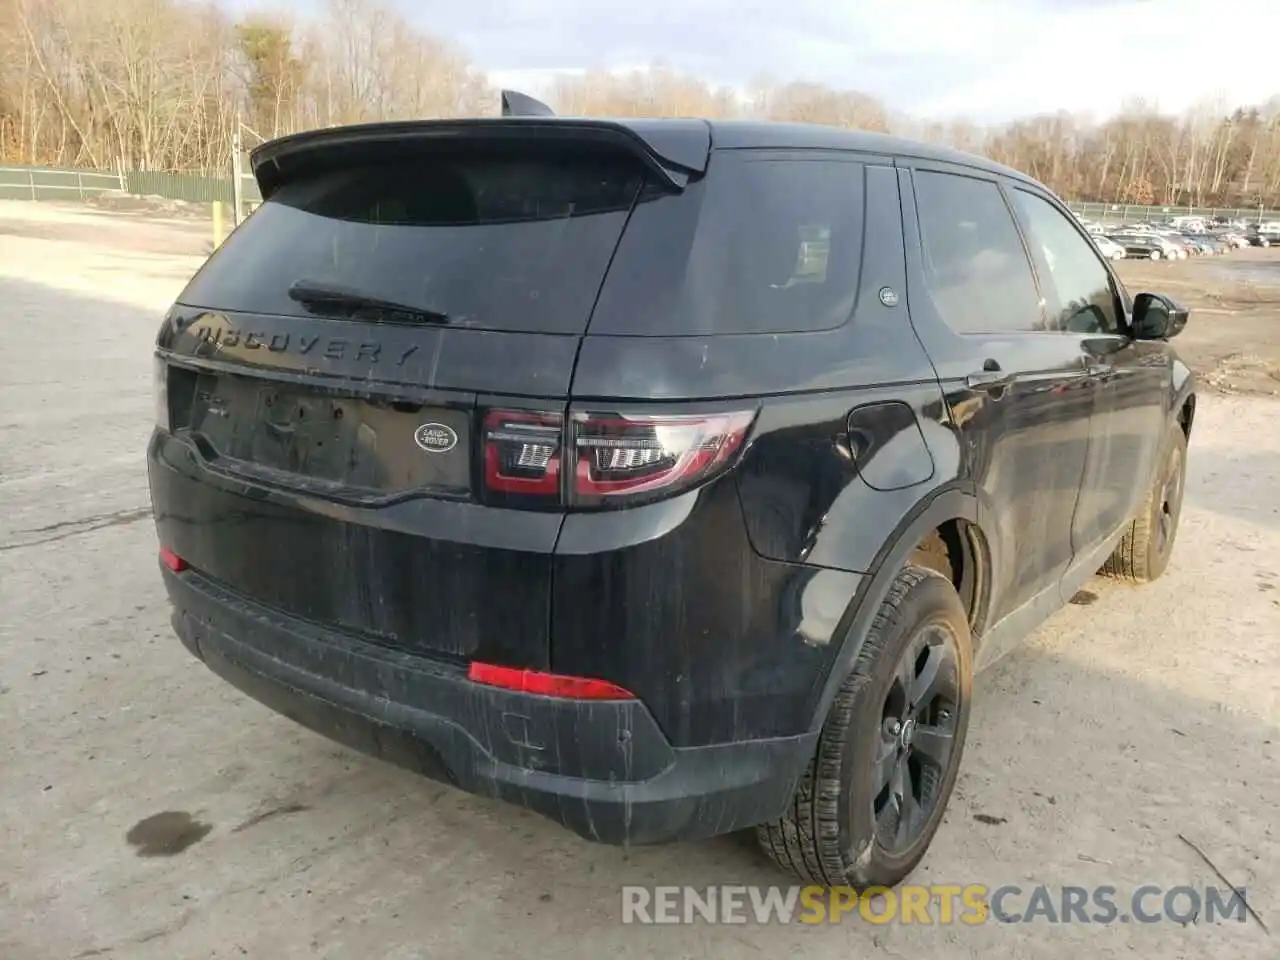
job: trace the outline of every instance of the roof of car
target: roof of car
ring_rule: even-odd
[[[719,148],[827,149],[853,151],[960,164],[1030,181],[1027,175],[984,157],[925,142],[873,132],[818,124],[759,121],[717,121],[710,121],[713,146]]]
[[[748,149],[837,150],[955,164],[1032,183],[1037,182],[1023,173],[980,156],[924,142],[889,135],[819,124],[763,121],[712,120],[697,118],[569,118],[531,117],[473,118],[369,123],[311,130],[269,141],[252,150],[252,166],[262,185],[264,168],[287,157],[359,140],[370,140],[399,137],[455,137],[469,132],[483,134],[575,135],[572,130],[627,137],[644,142],[647,150],[688,170],[704,170],[709,149]]]

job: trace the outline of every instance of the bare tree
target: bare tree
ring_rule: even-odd
[[[263,139],[314,127],[369,120],[494,115],[497,97],[487,78],[449,41],[419,29],[388,0],[330,0],[310,19],[296,19],[262,8],[233,23],[218,0],[0,0],[0,161],[112,169],[187,170],[225,175],[226,156],[238,117]],[[1029,173],[1070,199],[1233,206],[1280,205],[1280,95],[1253,107],[1231,110],[1221,101],[1205,101],[1180,117],[1166,116],[1139,98],[1126,103],[1118,114],[1101,122],[1061,112],[984,127],[961,120],[924,120],[892,113],[875,96],[809,82],[757,77],[746,91],[718,87],[659,61],[642,70],[561,75],[544,95],[563,114],[589,116],[686,116],[764,118],[899,133],[986,155]]]

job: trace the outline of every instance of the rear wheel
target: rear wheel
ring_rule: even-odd
[[[1162,254],[1160,250],[1152,250],[1149,255],[1149,258],[1154,261],[1162,259]]]
[[[1127,528],[1119,544],[1100,572],[1135,583],[1146,583],[1158,578],[1168,566],[1178,527],[1184,490],[1187,440],[1180,426],[1171,429],[1166,442],[1161,467],[1142,507]]]
[[[778,820],[756,828],[760,844],[777,865],[807,882],[828,886],[893,886],[906,877],[921,860],[940,824],[956,780],[969,718],[971,681],[971,641],[966,613],[950,581],[935,571],[909,564],[900,572],[881,606],[851,671],[838,692],[822,730],[816,753],[798,787],[790,809]]]

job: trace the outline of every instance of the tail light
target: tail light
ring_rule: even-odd
[[[154,420],[157,427],[165,431],[169,431],[171,427],[167,385],[167,364],[162,357],[157,355],[153,357],[153,382]]]
[[[483,428],[483,466],[486,489],[492,494],[509,497],[536,497],[558,502],[561,490],[561,455],[563,420],[559,414],[496,410],[486,416]]]
[[[753,411],[706,415],[602,415],[578,412],[571,416],[570,440],[574,461],[570,501],[572,505],[595,506],[673,495],[708,480],[728,466],[739,449],[754,418]]]
[[[611,507],[671,496],[704,482],[728,468],[741,448],[756,414],[752,411],[689,415],[571,412],[567,428],[560,414],[494,409],[485,416],[483,434],[484,477],[487,494],[500,500],[533,498],[545,504],[578,507]]]

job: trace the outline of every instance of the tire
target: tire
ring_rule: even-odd
[[[1149,259],[1156,261],[1162,259],[1162,252],[1157,249],[1153,249],[1149,254]]]
[[[1160,468],[1140,510],[1127,527],[1121,540],[1100,571],[1105,575],[1137,584],[1148,583],[1158,578],[1167,569],[1176,538],[1185,487],[1187,439],[1180,426],[1173,426],[1166,440]]]
[[[863,890],[875,886],[894,886],[908,876],[925,854],[942,819],[957,776],[969,720],[972,672],[970,632],[965,610],[949,579],[934,571],[909,563],[897,576],[876,615],[851,671],[838,691],[822,729],[814,758],[799,783],[789,810],[780,819],[757,827],[757,840],[774,863],[803,882]],[[917,714],[911,710],[906,692],[932,665],[935,682]],[[901,801],[893,802],[898,784],[910,793],[916,821],[900,836],[893,835],[903,826]],[[941,763],[930,758],[943,753]]]

